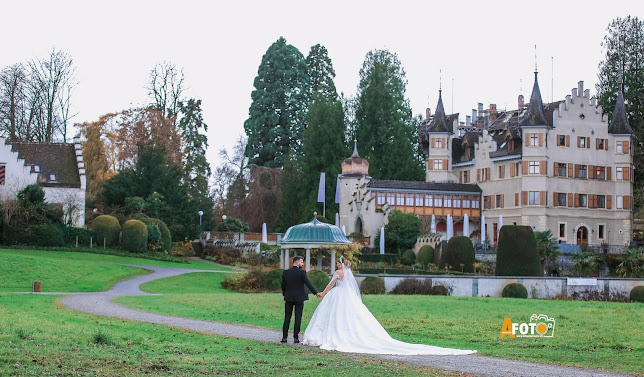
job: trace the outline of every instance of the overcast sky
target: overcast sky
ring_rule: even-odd
[[[414,114],[424,114],[426,107],[435,108],[438,97],[440,70],[446,111],[460,112],[462,122],[478,102],[496,103],[498,109],[515,109],[520,92],[529,100],[535,64],[535,47],[543,101],[563,99],[581,79],[594,95],[599,62],[604,58],[601,44],[609,22],[617,16],[644,16],[644,1],[608,1],[597,4],[592,1],[339,1],[322,1],[229,1],[220,3],[201,1],[13,1],[2,3],[0,68],[32,58],[45,56],[53,47],[70,53],[77,67],[79,83],[72,98],[76,123],[95,120],[101,115],[148,103],[146,88],[149,72],[157,62],[167,61],[185,69],[187,89],[186,96],[201,99],[210,143],[208,157],[213,167],[218,163],[217,151],[224,147],[229,148],[243,131],[243,122],[247,119],[253,82],[263,55],[269,46],[282,35],[306,57],[312,45],[319,43],[327,47],[336,72],[336,87],[347,96],[355,95],[361,66],[368,51],[385,48],[397,54],[407,74],[407,92]]]

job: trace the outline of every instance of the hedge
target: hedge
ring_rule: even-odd
[[[429,295],[431,291],[431,285],[428,279],[423,279],[405,278],[397,284],[394,288],[390,293],[392,294],[411,295]]]
[[[374,263],[386,263],[392,265],[396,264],[400,258],[399,254],[388,253],[384,254],[360,254],[360,262],[365,263],[369,262]]]
[[[460,270],[463,272],[474,272],[475,252],[470,238],[466,236],[455,236],[450,239],[447,244],[445,262],[451,266],[455,270]]]
[[[413,265],[416,261],[416,256],[413,250],[409,249],[411,250],[406,250],[403,254],[400,260],[400,262],[404,265],[409,265],[407,266]]]
[[[502,292],[502,297],[517,298],[526,298],[528,297],[528,293],[526,287],[519,283],[512,283],[505,286]]]
[[[633,302],[637,302],[644,303],[644,286],[637,286],[632,289],[630,293],[630,301]]]
[[[92,221],[91,229],[95,232],[97,244],[102,247],[105,241],[105,245],[109,247],[118,245],[119,239],[119,235],[121,231],[121,227],[118,220],[115,217],[107,215],[100,215]]]
[[[385,294],[385,289],[384,280],[377,276],[369,276],[364,279],[360,285],[360,289],[362,294]]]
[[[89,247],[90,243],[91,242],[95,243],[97,239],[96,234],[93,230],[85,228],[80,228],[68,226],[61,226],[60,229],[62,234],[63,240],[66,245],[71,245],[75,246],[78,236],[78,246]]]
[[[284,270],[282,269],[273,269],[267,273],[265,280],[265,288],[270,291],[277,291],[281,290],[282,275]]]
[[[540,260],[533,229],[529,226],[504,225],[499,232],[499,238],[497,251],[496,270],[496,276],[541,276]]]
[[[52,224],[42,224],[28,227],[25,232],[28,236],[23,240],[27,245],[42,246],[63,246],[64,242],[61,230],[56,226]]]
[[[132,219],[125,222],[123,225],[121,247],[132,252],[138,253],[147,252],[148,237],[146,225],[141,221]]]
[[[163,250],[168,251],[166,252],[171,252],[172,248],[172,236],[170,231],[167,225],[161,220],[157,218],[139,218],[138,220],[142,221],[146,225],[152,224],[157,225],[161,233],[161,241],[163,245]]]

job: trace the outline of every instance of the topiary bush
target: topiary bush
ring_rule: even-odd
[[[512,283],[505,286],[502,292],[502,297],[519,298],[524,298],[524,299],[528,297],[528,293],[526,287],[519,283]]]
[[[63,240],[65,245],[76,245],[77,238],[78,236],[78,246],[88,247],[90,244],[90,242],[97,242],[96,234],[93,230],[84,228],[80,228],[68,226],[61,226],[60,229],[62,234]]]
[[[323,271],[319,270],[310,270],[307,274],[308,278],[312,284],[318,292],[322,292],[326,287],[329,284],[330,280],[329,276]]]
[[[385,294],[385,289],[384,280],[377,276],[368,276],[362,281],[360,285],[360,289],[362,294]]]
[[[274,269],[270,271],[266,274],[265,281],[265,288],[269,291],[277,291],[281,290],[282,275],[284,270],[280,268],[281,269]]]
[[[431,291],[431,286],[429,281],[425,279],[419,279],[407,278],[400,281],[390,293],[392,294],[413,295],[429,295]]]
[[[122,248],[131,252],[140,253],[147,251],[148,239],[148,234],[146,225],[141,221],[132,219],[127,221],[123,224],[121,246]]]
[[[497,251],[496,268],[496,276],[541,276],[539,252],[538,251],[533,231],[530,226],[526,226],[504,225],[499,232],[499,238]]]
[[[429,265],[434,263],[434,248],[430,245],[426,245],[421,247],[416,258],[416,262],[422,264],[424,268],[425,267]]]
[[[121,231],[121,227],[118,220],[115,217],[107,215],[100,215],[94,219],[91,225],[91,229],[95,232],[96,236],[96,243],[102,247],[105,239],[105,245],[109,247],[112,246],[117,246],[119,241],[119,235]]]
[[[160,243],[163,251],[172,252],[172,235],[167,225],[161,220],[157,218],[139,218],[138,220],[142,221],[144,224],[148,225],[152,224],[157,225],[161,233]]]
[[[474,272],[475,252],[471,240],[465,236],[454,236],[448,241],[447,246],[445,260],[447,264],[451,265],[453,270],[462,270],[462,272]]]
[[[633,302],[637,302],[644,303],[644,286],[637,286],[632,289],[630,293],[630,301]]]
[[[445,286],[441,285],[435,285],[431,287],[430,292],[431,295],[442,295],[446,296],[449,295],[449,291]]]
[[[400,261],[403,265],[407,265],[409,266],[413,265],[416,261],[416,256],[413,250],[409,249],[411,250],[406,250],[403,254],[400,259]]]

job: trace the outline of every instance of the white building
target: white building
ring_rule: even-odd
[[[86,178],[81,146],[79,138],[74,138],[74,144],[58,143],[10,142],[0,137],[0,200],[15,198],[18,191],[30,184],[38,184],[44,189],[46,201],[62,209],[65,215],[65,221],[77,227],[82,227],[85,223],[85,202]]]

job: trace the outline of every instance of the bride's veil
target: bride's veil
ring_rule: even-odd
[[[361,301],[361,296],[360,289],[354,276],[351,270],[351,268],[342,263],[342,269],[344,274],[343,283],[348,289],[353,291]],[[341,261],[344,260],[344,257],[341,257]]]

